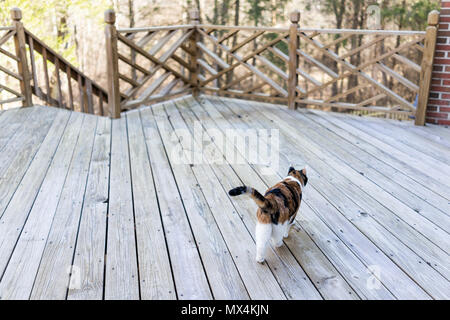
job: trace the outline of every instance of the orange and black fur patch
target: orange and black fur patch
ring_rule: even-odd
[[[264,196],[255,189],[247,186],[243,186],[235,188],[229,191],[229,196],[235,196],[243,194],[248,194],[255,202],[258,205],[257,216],[258,221],[265,224],[272,223],[276,225],[280,223],[282,224],[287,221],[292,224],[300,206],[302,198],[302,187],[306,186],[308,179],[306,175],[306,169],[296,170],[292,167],[291,167],[286,178],[267,190]]]

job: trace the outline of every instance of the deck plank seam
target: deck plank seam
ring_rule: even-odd
[[[128,158],[128,162],[130,177],[131,200],[132,204],[133,217],[134,233],[135,249],[137,268],[137,275],[139,296],[139,300],[142,300],[141,285],[139,259],[138,243],[137,238],[136,221],[135,206],[133,182],[133,176],[131,164],[131,158],[129,138],[128,119],[127,115],[125,118],[126,119],[125,124],[126,128],[127,144]]]
[[[278,278],[275,274],[272,267],[266,262],[267,266],[272,274],[275,280],[282,291],[286,299],[288,298],[286,292],[284,292],[282,284],[279,282]],[[220,185],[226,194],[227,192],[221,181],[221,180],[217,174],[216,169],[210,164],[207,165],[211,168],[211,170]],[[255,241],[249,228],[240,215],[239,214],[239,218],[248,234],[249,234],[254,243],[254,241]],[[189,130],[190,134],[193,134],[191,130],[190,126],[188,126],[185,118],[183,117],[182,112],[179,112],[179,113],[181,117],[184,121]],[[229,166],[236,176],[240,180],[239,176],[228,162],[227,161],[227,166]],[[230,200],[230,202],[236,212],[240,212],[234,203]]]
[[[148,159],[152,177],[152,182],[154,187],[155,193],[155,197],[157,202],[159,215],[161,226],[163,232],[165,244],[165,251],[166,251],[171,271],[171,276],[174,289],[176,298],[178,301],[178,294],[174,274],[172,263],[169,250],[165,227],[163,221],[159,197],[156,191],[157,190],[156,186],[155,177],[152,166],[151,162],[151,158],[147,143],[146,142],[147,137],[146,137],[144,128],[143,127],[141,110],[137,112],[139,112],[139,118],[140,128],[143,134],[146,153]]]
[[[404,163],[404,168],[399,168],[395,165],[391,164],[395,163],[401,166],[395,158],[388,154],[384,151],[373,145],[368,141],[359,137],[354,133],[350,132],[347,128],[340,126],[335,122],[331,122],[328,118],[322,117],[320,113],[316,111],[312,112],[312,117],[319,117],[321,119],[332,126],[328,129],[336,133],[339,137],[344,139],[354,146],[355,146],[360,150],[364,151],[378,161],[384,164],[393,168],[398,172],[412,180],[417,184],[421,185],[430,192],[435,195],[442,198],[447,202],[450,198],[445,194],[440,193],[442,188],[441,189],[442,184],[438,181],[434,180],[439,191],[436,191],[436,189],[430,187],[429,182],[428,184],[422,181],[416,177],[421,177],[416,175],[408,173],[407,171],[418,171]],[[352,139],[363,142],[362,145],[351,141],[347,138],[352,136]],[[377,152],[381,154],[387,156],[383,160],[379,155],[373,154],[373,152]],[[373,149],[372,151],[364,150],[363,145],[366,145]],[[338,133],[334,130],[343,131],[348,137],[347,137],[343,136],[343,133]],[[389,162],[389,159],[391,159],[392,163]],[[425,179],[429,178],[424,176],[424,180]],[[316,123],[318,120],[315,118]],[[311,117],[311,115],[307,116]],[[323,125],[326,129],[325,125]],[[329,129],[334,128],[336,129]]]
[[[411,149],[415,152],[420,156],[428,158],[433,164],[433,159],[440,164],[447,165],[443,160],[436,158],[432,155],[425,152],[425,149],[419,149],[414,147],[407,143],[411,139],[407,139],[404,141],[397,139],[396,138],[395,142],[399,143],[406,148]],[[372,121],[365,121],[364,123],[368,125],[366,128],[365,132],[372,135],[375,139],[375,135],[371,133],[375,130],[374,125],[382,125],[382,122]],[[388,144],[393,147],[397,147],[392,143],[392,136],[384,133],[377,130],[377,134],[380,134],[387,137],[387,139],[382,141]],[[334,115],[341,119],[345,119],[350,122],[362,123],[360,119],[354,119],[349,117],[345,118],[341,114]],[[390,127],[395,131],[395,128],[392,128],[392,125],[384,125],[383,128]],[[405,131],[408,133],[411,131],[407,130]]]
[[[105,218],[106,220],[105,224],[106,228],[105,235],[105,240],[104,245],[105,243],[104,256],[103,281],[102,286],[103,284],[102,293],[102,300],[105,300],[106,290],[106,283],[107,259],[108,259],[107,252],[108,246],[109,216],[110,203],[111,187],[111,169],[112,149],[113,131],[112,122],[111,120],[109,121],[110,125],[110,134],[109,157],[109,162],[108,185],[108,198],[106,211],[107,213]]]

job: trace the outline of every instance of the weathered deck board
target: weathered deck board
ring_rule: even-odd
[[[447,146],[445,147],[450,148],[450,138],[448,135],[450,135],[450,131],[446,136],[444,136],[438,132],[435,132],[435,125],[431,125],[427,124],[428,125],[424,128],[420,127],[415,127],[409,128],[409,130],[417,135],[423,136],[425,138],[429,141],[434,142],[440,145]],[[450,129],[443,129],[449,131]]]
[[[55,114],[49,110],[44,110],[34,109],[30,111],[30,117],[25,121],[24,112],[16,113],[17,117],[14,116],[13,125],[22,119],[29,130],[20,130],[13,135],[7,142],[1,150],[0,175],[6,175],[6,171],[11,168],[14,170],[17,166],[19,170],[27,165],[20,163],[23,161],[38,148],[40,141],[42,141],[54,118]]]
[[[448,162],[444,162],[435,158],[423,151],[425,149],[410,146],[397,139],[386,130],[386,132],[381,132],[364,123],[358,122],[353,120],[339,117],[344,121],[359,129],[372,137],[371,142],[376,145],[378,145],[396,156],[397,158],[406,160],[408,164],[419,170],[427,170],[427,174],[435,175],[436,180],[447,186],[450,186],[450,166]]]
[[[361,179],[358,171],[353,169],[350,165],[347,165],[338,159],[331,159],[327,162],[331,167],[335,168],[336,172],[345,173],[345,177],[367,193],[372,195],[372,198],[383,204],[389,203],[389,207],[394,210],[397,216],[401,218],[410,225],[415,228],[435,243],[439,243],[447,252],[449,243],[445,244],[439,241],[443,239],[449,239],[448,233],[438,228],[427,220],[418,215],[414,210],[390,195],[382,188],[371,182],[367,179]],[[306,140],[311,147],[311,149],[317,156],[322,157],[328,156],[328,149],[322,147],[310,138]],[[291,121],[291,128],[295,128],[294,125],[298,125],[296,121]],[[293,117],[283,117],[289,120]]]
[[[104,265],[105,261],[106,227],[108,207],[109,175],[110,158],[111,128],[111,123],[109,119],[103,118],[99,118],[95,136],[91,163],[87,183],[77,241],[71,277],[71,285],[69,285],[68,299],[84,299],[95,300],[102,299],[104,286]]]
[[[428,156],[441,162],[446,162],[450,156],[450,148],[444,146],[434,141],[421,136],[409,131],[402,130],[402,128],[389,123],[385,125],[380,122],[369,121],[371,122],[364,122],[369,127],[373,129],[388,135],[398,141],[423,153]]]
[[[450,298],[450,216],[450,188],[448,166],[450,154],[450,129],[436,126],[416,127],[409,123],[308,110],[288,110],[282,106],[225,98],[204,96],[197,99],[186,97],[128,112],[118,121],[47,107],[25,108],[3,111],[0,117],[0,299],[201,299],[446,299]],[[263,265],[254,262],[255,204],[246,197],[229,198],[227,190],[238,185],[249,184],[262,192],[283,177],[290,164],[297,166],[309,164],[309,181],[295,226],[281,248],[271,248]],[[240,146],[225,133],[229,130],[279,129],[279,167],[268,171],[266,166],[253,163],[250,151],[258,152],[258,148],[247,140]],[[215,154],[223,162],[180,162],[179,152],[190,153],[195,145]],[[235,162],[224,157],[226,150],[235,152]],[[261,136],[259,142],[267,146],[270,138]]]
[[[171,261],[172,270],[178,299],[207,299],[212,297],[199,252],[193,236],[181,197],[179,193],[176,181],[173,175],[170,163],[162,142],[157,124],[158,119],[150,108],[141,111],[142,122],[148,151],[155,179],[155,184],[168,248]],[[180,243],[185,244],[180,247]]]
[[[136,223],[136,227],[137,247],[139,259],[139,274],[141,294],[142,299],[172,299],[176,297],[175,289],[170,269],[170,262],[165,241],[163,228],[159,211],[158,202],[156,196],[152,171],[145,142],[139,111],[127,113],[127,120],[133,193],[133,201]]]
[[[138,299],[140,295],[138,273],[137,254],[135,236],[135,226],[132,194],[130,165],[129,158],[129,152],[126,123],[126,118],[122,118],[112,122],[111,162],[110,173],[108,218],[107,243],[105,277],[105,299]]]
[[[426,229],[429,234],[442,236],[450,241],[448,233],[450,230],[450,219],[442,219],[444,212],[428,204],[420,198],[409,192],[409,189],[400,189],[398,184],[393,183],[392,178],[385,176],[368,166],[369,162],[363,162],[346,152],[342,152],[343,143],[339,143],[333,139],[333,135],[329,135],[325,140],[323,134],[320,134],[320,128],[309,125],[311,130],[305,130],[311,141],[320,142],[320,146],[327,147],[322,149],[332,153],[342,162],[354,169],[354,171],[368,178],[373,184],[359,185],[363,190],[374,190],[375,198],[381,203],[388,203],[392,206],[397,206],[395,212],[407,212],[409,213],[404,220],[413,226],[421,230],[422,234],[427,234]],[[297,118],[303,119],[301,114],[296,114]],[[412,213],[411,209],[415,211],[417,214]],[[292,122],[292,126],[298,122]],[[422,216],[427,218],[423,220]]]

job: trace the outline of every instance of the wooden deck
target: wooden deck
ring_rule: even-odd
[[[292,111],[278,106],[246,101],[203,96],[198,101],[188,97],[128,112],[117,120],[47,107],[35,107],[4,111],[0,118],[0,299],[319,299],[450,299],[450,129],[436,126],[416,127],[409,123],[305,110]],[[227,191],[232,187],[248,184],[262,191],[285,175],[290,164],[309,166],[309,181],[295,226],[282,248],[270,249],[266,264],[255,263],[254,250],[255,203],[245,197],[229,198]],[[237,163],[178,163],[172,159],[172,152],[183,132],[193,133],[196,126],[224,133],[228,129],[279,129],[279,169],[269,176],[262,166],[251,163],[246,154],[241,154]],[[206,144],[222,156],[218,140],[212,141],[208,131],[201,142],[194,134],[196,144]],[[186,150],[193,148],[184,137],[179,140]],[[232,141],[224,139],[224,145],[234,148]]]

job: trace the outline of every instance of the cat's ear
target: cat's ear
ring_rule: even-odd
[[[304,175],[308,174],[307,173],[307,167],[305,164],[305,167],[301,170]]]
[[[289,169],[288,174],[289,174],[293,171],[295,171],[295,168],[291,166]]]
[[[304,184],[305,187],[308,181],[307,174],[307,166],[305,166],[301,171],[301,173],[300,171]]]

